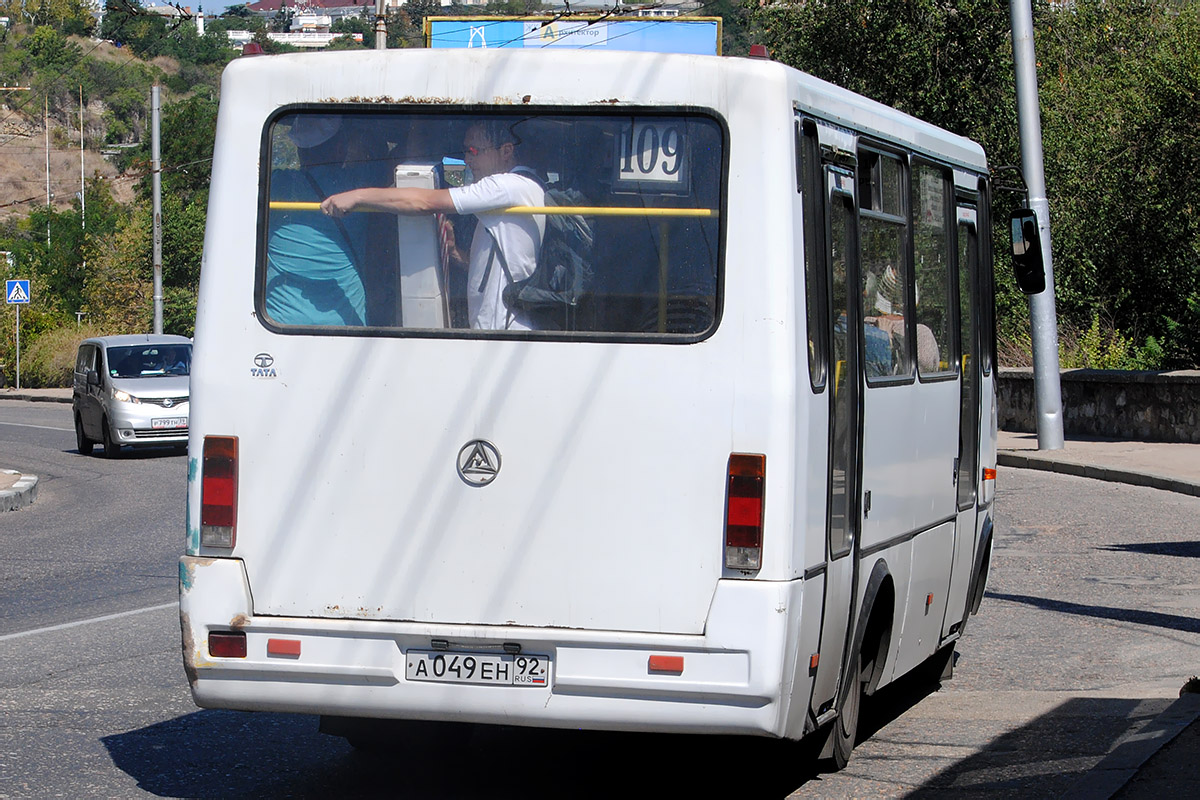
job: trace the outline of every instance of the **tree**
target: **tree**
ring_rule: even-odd
[[[1056,289],[1060,318],[1084,330],[1099,311],[1117,329],[1130,332],[1138,342],[1151,337],[1163,345],[1167,366],[1189,366],[1200,361],[1200,214],[1195,201],[1200,195],[1200,137],[1194,123],[1200,113],[1200,10],[1193,3],[1180,6],[1165,0],[1079,0],[1069,10],[1041,9],[1037,29],[1047,188],[1051,203]]]

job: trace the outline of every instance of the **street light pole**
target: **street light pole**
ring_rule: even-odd
[[[386,49],[387,31],[385,13],[386,0],[377,0],[376,5],[375,36],[375,49],[382,50]]]
[[[1045,183],[1039,102],[1038,98],[1031,0],[1010,0],[1010,9],[1023,175],[1028,192],[1029,208],[1037,214],[1045,276],[1045,289],[1029,298],[1034,365],[1035,403],[1039,451],[1063,449],[1064,442],[1057,331],[1048,202]]]
[[[153,227],[153,333],[162,335],[163,329],[162,245],[161,176],[160,143],[160,86],[156,84],[152,87],[151,124]]]

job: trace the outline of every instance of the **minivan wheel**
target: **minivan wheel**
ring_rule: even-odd
[[[120,452],[120,444],[112,440],[110,430],[110,426],[106,417],[102,423],[102,437],[105,456],[108,458],[115,458],[119,456]]]
[[[78,453],[84,456],[90,455],[93,450],[93,442],[88,438],[84,432],[79,414],[75,414],[74,421]]]

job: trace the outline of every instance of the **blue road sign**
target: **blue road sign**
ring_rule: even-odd
[[[28,278],[21,280],[7,280],[5,295],[7,304],[26,304],[30,302],[30,291]]]

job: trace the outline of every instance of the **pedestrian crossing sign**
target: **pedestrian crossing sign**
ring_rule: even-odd
[[[30,298],[29,279],[22,280],[7,280],[5,294],[7,304],[26,304],[30,302]]]

